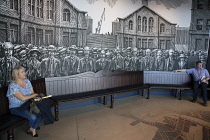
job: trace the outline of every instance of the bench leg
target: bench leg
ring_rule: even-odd
[[[177,96],[178,89],[176,89],[174,96],[174,97],[178,97]]]
[[[14,131],[15,130],[11,129],[7,131],[8,138],[6,139],[10,140],[14,140]]]
[[[182,89],[180,89],[180,95],[179,100],[182,100]]]
[[[151,98],[150,97],[150,88],[148,88],[148,94],[147,99]]]
[[[144,91],[146,90],[142,89],[142,96],[144,96]]]
[[[55,117],[55,121],[58,121],[59,119],[59,115],[58,104],[54,106]]]
[[[111,95],[111,99],[110,102],[111,100],[111,104],[110,108],[113,109],[114,99],[114,94]]]
[[[103,96],[103,104],[106,105],[107,105],[107,97],[105,96]]]

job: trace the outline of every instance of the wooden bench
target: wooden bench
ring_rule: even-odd
[[[192,89],[192,76],[187,74],[185,73],[187,72],[179,72],[173,73],[175,72],[161,71],[144,71],[144,80],[145,84],[148,84],[150,88],[148,90],[148,94],[147,99],[151,98],[150,97],[150,91],[152,88],[161,89],[174,89],[178,91],[179,91],[180,95],[179,97],[180,101],[182,98],[182,91],[185,89]],[[177,93],[178,92],[176,92],[175,97]]]
[[[14,138],[14,128],[23,123],[27,121],[26,119],[15,115],[10,114],[9,108],[9,104],[8,99],[6,96],[7,91],[8,87],[1,87],[0,90],[0,135],[4,133],[5,132],[7,132],[7,139],[9,140],[13,140]]]
[[[113,108],[114,99],[114,95],[120,93],[127,92],[135,90],[142,90],[150,88],[149,87],[149,86],[144,84],[144,78],[143,71],[137,71],[133,72],[129,71],[116,71],[112,72],[110,71],[102,70],[96,73],[92,72],[87,72],[75,75],[62,77],[45,78],[46,84],[47,93],[49,93],[54,96],[52,98],[56,100],[60,104],[72,101],[81,100],[89,98],[103,97],[103,103],[107,105],[107,96],[110,96],[111,100],[110,99],[111,104],[110,108]]]
[[[18,127],[18,126],[27,122],[27,119],[11,114],[10,115],[9,104],[8,99],[6,95],[7,93],[8,87],[6,86],[0,88],[0,135],[6,132],[7,132],[7,139],[10,140],[14,140],[14,128]],[[45,87],[42,86],[46,84],[45,83],[44,79],[40,79],[42,80],[37,80],[31,81],[33,88],[34,86],[34,91],[37,93],[42,93],[46,94],[46,91]],[[52,108],[53,106],[55,109],[58,105],[56,101],[54,101],[50,100]],[[58,120],[58,119],[59,118],[55,119]],[[0,138],[1,140],[1,136]]]

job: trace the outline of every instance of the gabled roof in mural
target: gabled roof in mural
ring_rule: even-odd
[[[74,9],[79,12],[86,13],[88,13],[86,11],[82,11],[77,8],[72,4],[71,4],[69,0],[65,0],[68,4],[72,6],[73,8]]]
[[[134,14],[135,13],[145,8],[150,11],[156,15],[157,15],[165,21],[169,23],[170,24],[176,25],[176,23],[172,23],[168,21],[157,13],[148,7],[144,5],[143,6],[136,10],[135,11],[124,18],[119,18],[117,19],[122,19],[123,20],[128,18]]]

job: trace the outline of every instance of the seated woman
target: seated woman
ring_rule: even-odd
[[[38,100],[38,101],[42,99],[38,97],[37,98],[38,94],[34,93],[33,88],[30,81],[27,78],[26,80],[26,75],[25,68],[18,66],[13,69],[12,74],[13,81],[9,84],[7,94],[7,96],[9,100],[9,106],[11,114],[17,115],[27,119],[30,121],[28,123],[30,127],[28,131],[27,129],[27,133],[32,135],[34,137],[38,137],[38,135],[36,132],[36,130],[38,126],[41,121],[42,120],[41,115],[37,115],[32,113],[29,113],[29,109],[26,109],[24,110],[19,107],[22,105],[30,99],[35,98]]]

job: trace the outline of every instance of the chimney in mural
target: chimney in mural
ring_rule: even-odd
[[[92,33],[93,25],[93,20],[89,15],[88,17],[88,13],[85,18],[86,18],[87,28],[87,33],[88,35]]]
[[[142,0],[142,5],[149,7],[148,6],[148,0]]]

